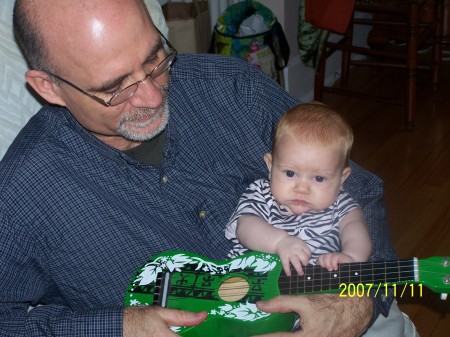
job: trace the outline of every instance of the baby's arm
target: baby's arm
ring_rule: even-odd
[[[367,261],[372,251],[372,245],[365,220],[362,212],[359,208],[351,211],[344,216],[340,224],[340,237],[342,249],[342,253],[331,253],[318,256],[317,263],[330,271],[338,269],[338,264],[344,263],[361,262]]]
[[[291,236],[285,231],[273,226],[260,217],[251,215],[243,215],[238,218],[237,223],[236,235],[241,244],[250,249],[270,253],[277,253],[281,260],[284,271],[289,276],[291,275],[289,263],[291,263],[299,274],[303,275],[302,264],[307,265],[311,255],[311,251],[304,241],[297,237]]]

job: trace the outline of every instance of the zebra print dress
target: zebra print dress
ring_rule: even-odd
[[[242,215],[254,215],[259,216],[274,226],[284,230],[291,235],[296,236],[304,240],[311,250],[312,254],[309,263],[315,265],[317,257],[325,253],[336,252],[341,250],[339,235],[339,224],[342,218],[350,211],[360,206],[351,198],[349,194],[341,190],[337,198],[333,204],[326,209],[321,211],[307,212],[300,215],[294,215],[285,207],[277,203],[273,197],[270,188],[268,179],[259,179],[252,183],[246,190],[241,197],[238,204],[227,225],[225,231],[226,238],[232,241],[234,245],[229,253],[229,257],[235,257],[249,250],[240,244],[236,237],[236,233],[237,219]]]

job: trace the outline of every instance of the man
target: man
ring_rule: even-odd
[[[124,294],[133,273],[152,255],[170,249],[188,250],[217,260],[224,259],[231,246],[224,238],[223,229],[240,195],[249,182],[266,175],[262,155],[270,150],[273,127],[283,113],[298,102],[257,70],[241,61],[215,56],[175,56],[175,52],[154,27],[141,0],[17,0],[14,21],[16,35],[30,64],[26,77],[28,83],[40,96],[52,104],[39,112],[19,134],[0,164],[0,336],[175,336],[168,326],[197,325],[205,319],[206,314],[151,307],[123,308]],[[391,300],[356,299],[340,298],[336,295],[278,297],[257,305],[267,312],[299,312],[302,330],[294,334],[313,336],[360,336],[380,311],[387,316]],[[367,216],[374,244],[373,260],[394,258],[386,226],[381,197],[381,182],[355,165],[347,189],[361,204]]]

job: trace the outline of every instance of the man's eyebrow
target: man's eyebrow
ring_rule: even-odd
[[[155,59],[155,57],[160,50],[162,49],[164,44],[163,43],[161,37],[158,37],[158,39],[151,49],[144,63],[151,62]]]
[[[103,92],[111,90],[120,86],[125,79],[131,75],[131,73],[127,73],[117,78],[104,82],[101,86],[97,87],[93,87],[87,90],[87,91],[96,92]],[[153,45],[149,53],[144,62],[145,63],[152,62],[157,54],[163,47],[163,43],[160,37],[159,36],[157,42]]]
[[[101,86],[97,87],[93,87],[87,90],[87,91],[96,92],[105,92],[113,89],[119,87],[122,83],[130,74],[126,74],[117,78],[104,82]]]

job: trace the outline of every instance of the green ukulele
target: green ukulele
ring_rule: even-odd
[[[281,294],[305,294],[339,292],[342,296],[361,297],[387,292],[387,286],[405,285],[403,291],[414,284],[427,287],[438,293],[445,299],[450,290],[450,263],[448,258],[438,257],[381,262],[341,264],[339,270],[330,272],[319,266],[305,266],[303,275],[286,276],[277,255],[252,252],[229,260],[217,262],[191,253],[179,251],[170,251],[155,256],[145,263],[134,275],[127,290],[125,301],[125,306],[152,305],[194,311],[208,311],[208,317],[202,324],[192,327],[171,327],[175,332],[182,336],[191,337],[211,336],[220,337],[242,337],[281,331],[290,331],[296,319],[295,313],[282,314],[278,313],[269,314],[257,309],[255,301],[266,300]]]

